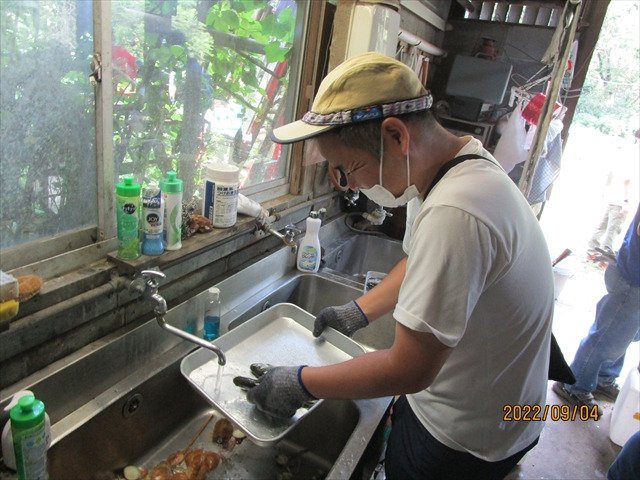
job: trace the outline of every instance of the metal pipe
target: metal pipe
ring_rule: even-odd
[[[167,311],[167,304],[165,299],[162,295],[158,293],[159,283],[159,279],[165,279],[165,274],[160,271],[154,270],[143,270],[140,277],[145,280],[146,287],[143,295],[155,302],[154,311],[158,325],[165,330],[177,336],[197,345],[214,352],[218,357],[218,363],[222,366],[226,364],[226,356],[220,348],[207,341],[196,336],[183,331],[170,325],[165,321],[164,316]]]
[[[284,244],[290,247],[296,247],[296,242],[290,239],[288,235],[282,234],[270,225],[265,224],[262,229],[265,233],[273,235],[282,240]]]
[[[224,366],[226,363],[226,357],[224,353],[220,348],[213,344],[181,330],[170,325],[166,322],[163,315],[157,314],[156,319],[160,327],[171,333],[188,341],[196,344],[215,353],[217,356],[219,365]]]
[[[104,298],[125,288],[128,281],[125,277],[116,277],[107,283],[83,293],[67,299],[24,317],[13,323],[8,331],[2,333],[2,341],[3,345],[0,351],[0,363],[18,354],[48,341],[55,335],[60,335],[89,321],[103,313],[91,311],[95,315],[87,315],[84,310],[81,315],[75,314],[66,316],[67,320],[64,324],[54,321],[57,317],[66,313],[67,311]]]
[[[411,46],[414,46],[426,53],[437,56],[444,56],[448,55],[446,51],[407,31],[401,28],[400,27],[398,36],[399,40],[406,42]]]

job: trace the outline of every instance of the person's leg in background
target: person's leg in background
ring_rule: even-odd
[[[609,250],[613,253],[613,241],[620,233],[622,229],[622,226],[626,219],[628,213],[623,213],[624,211],[623,206],[614,205],[610,205],[608,211],[608,220],[606,230],[600,242],[600,248],[604,250]]]
[[[602,248],[601,238],[606,232],[609,220],[611,205],[607,205],[604,213],[601,219],[588,242],[587,247],[587,255],[594,256],[598,254],[596,248]]]
[[[610,467],[607,473],[607,480],[623,480],[636,479],[640,478],[640,431],[633,434],[626,443],[616,459]]]
[[[597,388],[603,365],[605,369],[602,374],[603,379],[610,383],[613,377],[618,378],[626,350],[637,334],[640,322],[638,315],[638,307],[640,300],[639,289],[629,283],[621,277],[616,264],[610,264],[605,273],[605,284],[608,292],[598,303],[596,311],[596,318],[587,336],[581,342],[571,367],[577,381],[574,385],[564,385],[570,393],[591,393]]]

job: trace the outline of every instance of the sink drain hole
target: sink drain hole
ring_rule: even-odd
[[[141,405],[143,400],[142,394],[135,394],[128,398],[124,405],[122,413],[125,418],[129,417],[136,413]]]

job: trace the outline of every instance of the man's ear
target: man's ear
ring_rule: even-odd
[[[397,118],[395,117],[387,117],[382,123],[382,135],[384,135],[384,143],[385,149],[398,149],[400,153],[404,156],[407,154],[409,143],[410,134],[406,124]]]

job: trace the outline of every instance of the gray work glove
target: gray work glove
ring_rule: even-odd
[[[354,300],[342,306],[332,307],[328,307],[324,309],[319,313],[314,322],[313,336],[319,337],[325,328],[329,326],[350,337],[358,330],[365,327],[370,323],[358,305]]]
[[[259,410],[275,417],[284,419],[292,417],[303,404],[316,399],[306,389],[302,383],[300,372],[306,365],[298,367],[276,367],[266,373],[261,379],[259,384],[248,391],[247,398],[249,402],[255,404]]]

